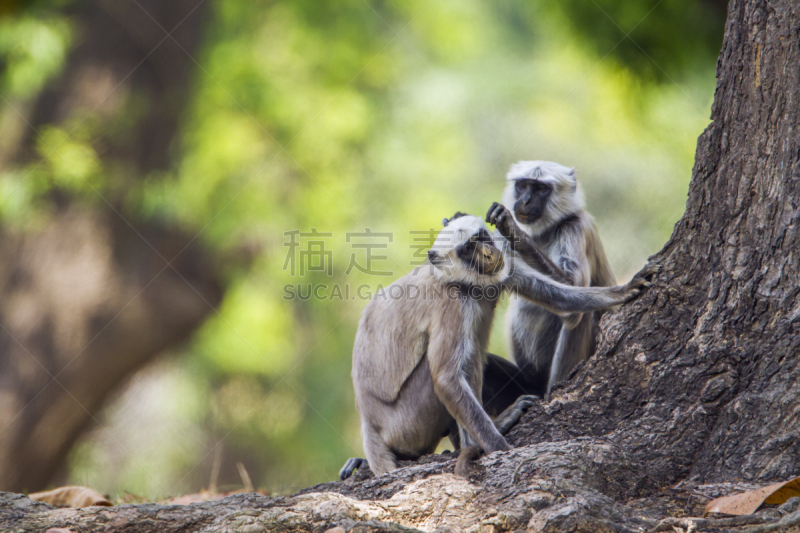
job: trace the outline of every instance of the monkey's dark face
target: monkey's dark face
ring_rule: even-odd
[[[516,179],[514,186],[515,197],[514,210],[515,216],[520,223],[527,224],[531,224],[540,218],[546,210],[547,206],[552,190],[551,186],[538,180],[532,179]]]
[[[507,268],[501,251],[495,244],[482,219],[471,215],[448,218],[444,227],[437,236],[433,249],[428,251],[429,262],[435,267],[436,275],[442,277],[448,281],[457,281],[480,285],[495,283],[507,276]]]
[[[499,271],[504,265],[504,261],[501,252],[495,245],[491,236],[485,228],[481,228],[481,230],[472,236],[470,239],[456,247],[456,254],[458,258],[470,268],[477,271],[480,275],[492,275]]]

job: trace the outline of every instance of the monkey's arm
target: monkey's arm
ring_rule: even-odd
[[[507,241],[511,249],[519,254],[527,264],[554,280],[565,285],[575,285],[573,278],[546,255],[538,246],[529,235],[519,228],[509,210],[502,204],[494,202],[486,214],[486,222],[496,226],[497,230]]]
[[[454,307],[461,304],[457,301],[450,301],[448,306],[434,320],[428,347],[428,362],[435,393],[458,423],[486,453],[511,449],[481,405],[467,379],[468,372],[481,372],[480,363],[474,352],[477,348],[471,334],[463,331],[465,327],[460,309]],[[463,447],[469,443],[462,442]],[[455,329],[454,322],[459,325]]]
[[[559,234],[557,238],[559,243],[558,248],[560,250],[557,262],[565,274],[571,281],[564,284],[579,287],[587,287],[592,285],[592,273],[589,258],[587,257],[586,234],[582,225],[577,218],[575,221],[562,221],[559,227]],[[583,313],[574,313],[560,317],[564,326],[567,330],[572,330],[579,326],[583,318]]]
[[[515,262],[512,266],[508,277],[503,283],[504,289],[509,290],[560,316],[568,315],[572,313],[582,313],[610,308],[627,302],[638,296],[642,289],[651,286],[648,278],[660,271],[660,265],[654,264],[648,265],[627,284],[611,287],[573,287],[559,283],[547,277],[523,263]]]

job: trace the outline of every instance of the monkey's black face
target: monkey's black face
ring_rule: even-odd
[[[477,271],[482,275],[492,275],[499,271],[504,265],[502,254],[499,249],[495,246],[493,239],[487,230],[483,228],[467,241],[460,245],[456,249],[456,253],[459,259],[465,263],[470,268]]]
[[[517,179],[515,182],[515,196],[514,213],[517,219],[520,223],[529,224],[534,222],[540,218],[545,211],[552,189],[549,185],[538,180],[530,179]]]

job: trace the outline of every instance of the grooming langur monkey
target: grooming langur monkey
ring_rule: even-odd
[[[615,280],[605,254],[593,219],[584,209],[584,203],[574,170],[552,162],[523,161],[512,165],[508,173],[502,204],[494,203],[485,217],[507,241],[508,246],[538,270],[561,283],[578,287],[603,287],[615,285]],[[584,312],[560,317],[537,303],[512,295],[506,321],[510,349],[522,375],[513,385],[526,380],[525,392],[547,396],[555,384],[565,379],[576,365],[589,357],[594,348],[595,328],[602,312]],[[493,366],[487,372],[487,386],[496,378],[507,381],[508,369],[499,370]],[[657,267],[649,266],[646,275],[657,271]]]
[[[481,394],[486,348],[497,301],[503,290],[511,290],[561,316],[615,306],[634,298],[648,282],[638,277],[625,286],[606,288],[572,287],[558,283],[522,263],[505,260],[482,221],[476,217],[457,214],[438,235],[429,255],[429,263],[393,283],[368,304],[361,319],[354,344],[352,374],[357,405],[361,416],[363,445],[370,468],[376,475],[393,470],[400,459],[414,459],[433,452],[442,438],[448,434],[456,449],[460,444],[480,446],[486,453],[510,449],[502,434],[512,427],[532,401],[532,397],[522,396],[493,422],[482,407]],[[352,458],[340,470],[340,478],[345,479],[364,463],[362,458]]]

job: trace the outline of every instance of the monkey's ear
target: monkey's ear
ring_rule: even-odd
[[[438,252],[432,249],[428,250],[427,254],[429,260],[432,265],[436,265],[437,264],[439,260],[439,256]]]
[[[449,223],[449,219],[445,217],[442,221],[442,225],[445,227],[447,227]],[[430,254],[433,251],[429,251],[429,256]]]

